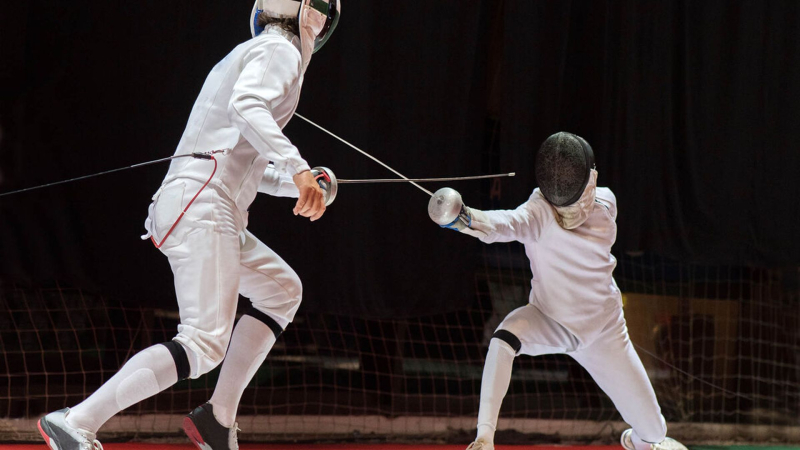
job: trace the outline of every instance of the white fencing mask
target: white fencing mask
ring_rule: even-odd
[[[304,71],[308,65],[312,54],[319,50],[328,40],[338,24],[341,8],[341,0],[256,0],[251,15],[250,25],[252,37],[259,35],[263,30],[257,23],[258,14],[265,11],[270,17],[279,18],[298,18]]]

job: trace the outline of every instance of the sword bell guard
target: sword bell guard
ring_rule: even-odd
[[[322,166],[318,166],[311,169],[311,173],[317,181],[324,193],[325,203],[326,207],[333,203],[338,193],[338,184],[336,176],[329,168]]]
[[[451,188],[441,188],[434,193],[429,202],[428,209],[428,213],[431,219],[437,224],[441,226],[447,225],[453,223],[459,216],[462,210],[463,204],[461,196],[457,191]]]

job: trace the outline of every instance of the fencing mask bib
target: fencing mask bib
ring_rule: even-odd
[[[582,138],[571,133],[559,132],[547,138],[540,148],[536,158],[535,174],[541,192],[552,205],[557,207],[568,206],[579,200],[591,178],[591,172],[595,165],[594,156],[591,146]]]
[[[261,12],[266,12],[270,17],[279,18],[297,18],[298,20],[304,70],[308,65],[312,54],[324,46],[338,24],[341,8],[341,0],[256,0],[251,14],[250,25],[252,37],[258,36],[264,29],[257,24],[258,16]]]

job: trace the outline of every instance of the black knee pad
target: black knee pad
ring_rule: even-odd
[[[505,342],[511,346],[515,353],[519,353],[521,346],[521,341],[512,333],[506,330],[496,330],[492,337],[493,338],[499,339]]]
[[[175,363],[179,382],[180,381],[189,378],[191,371],[189,360],[186,351],[182,345],[175,341],[170,341],[168,342],[162,343],[169,351]]]
[[[252,308],[244,314],[246,314],[260,321],[269,327],[277,339],[282,333],[284,331],[278,323],[272,318],[266,314],[258,310],[254,307],[250,307]]]

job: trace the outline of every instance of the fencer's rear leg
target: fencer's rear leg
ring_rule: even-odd
[[[634,441],[639,440],[649,443],[660,443],[666,438],[666,424],[661,412],[656,396],[645,369],[629,338],[624,319],[620,311],[620,316],[614,319],[593,344],[570,355],[586,369],[598,385],[610,398],[626,422],[632,426]]]

